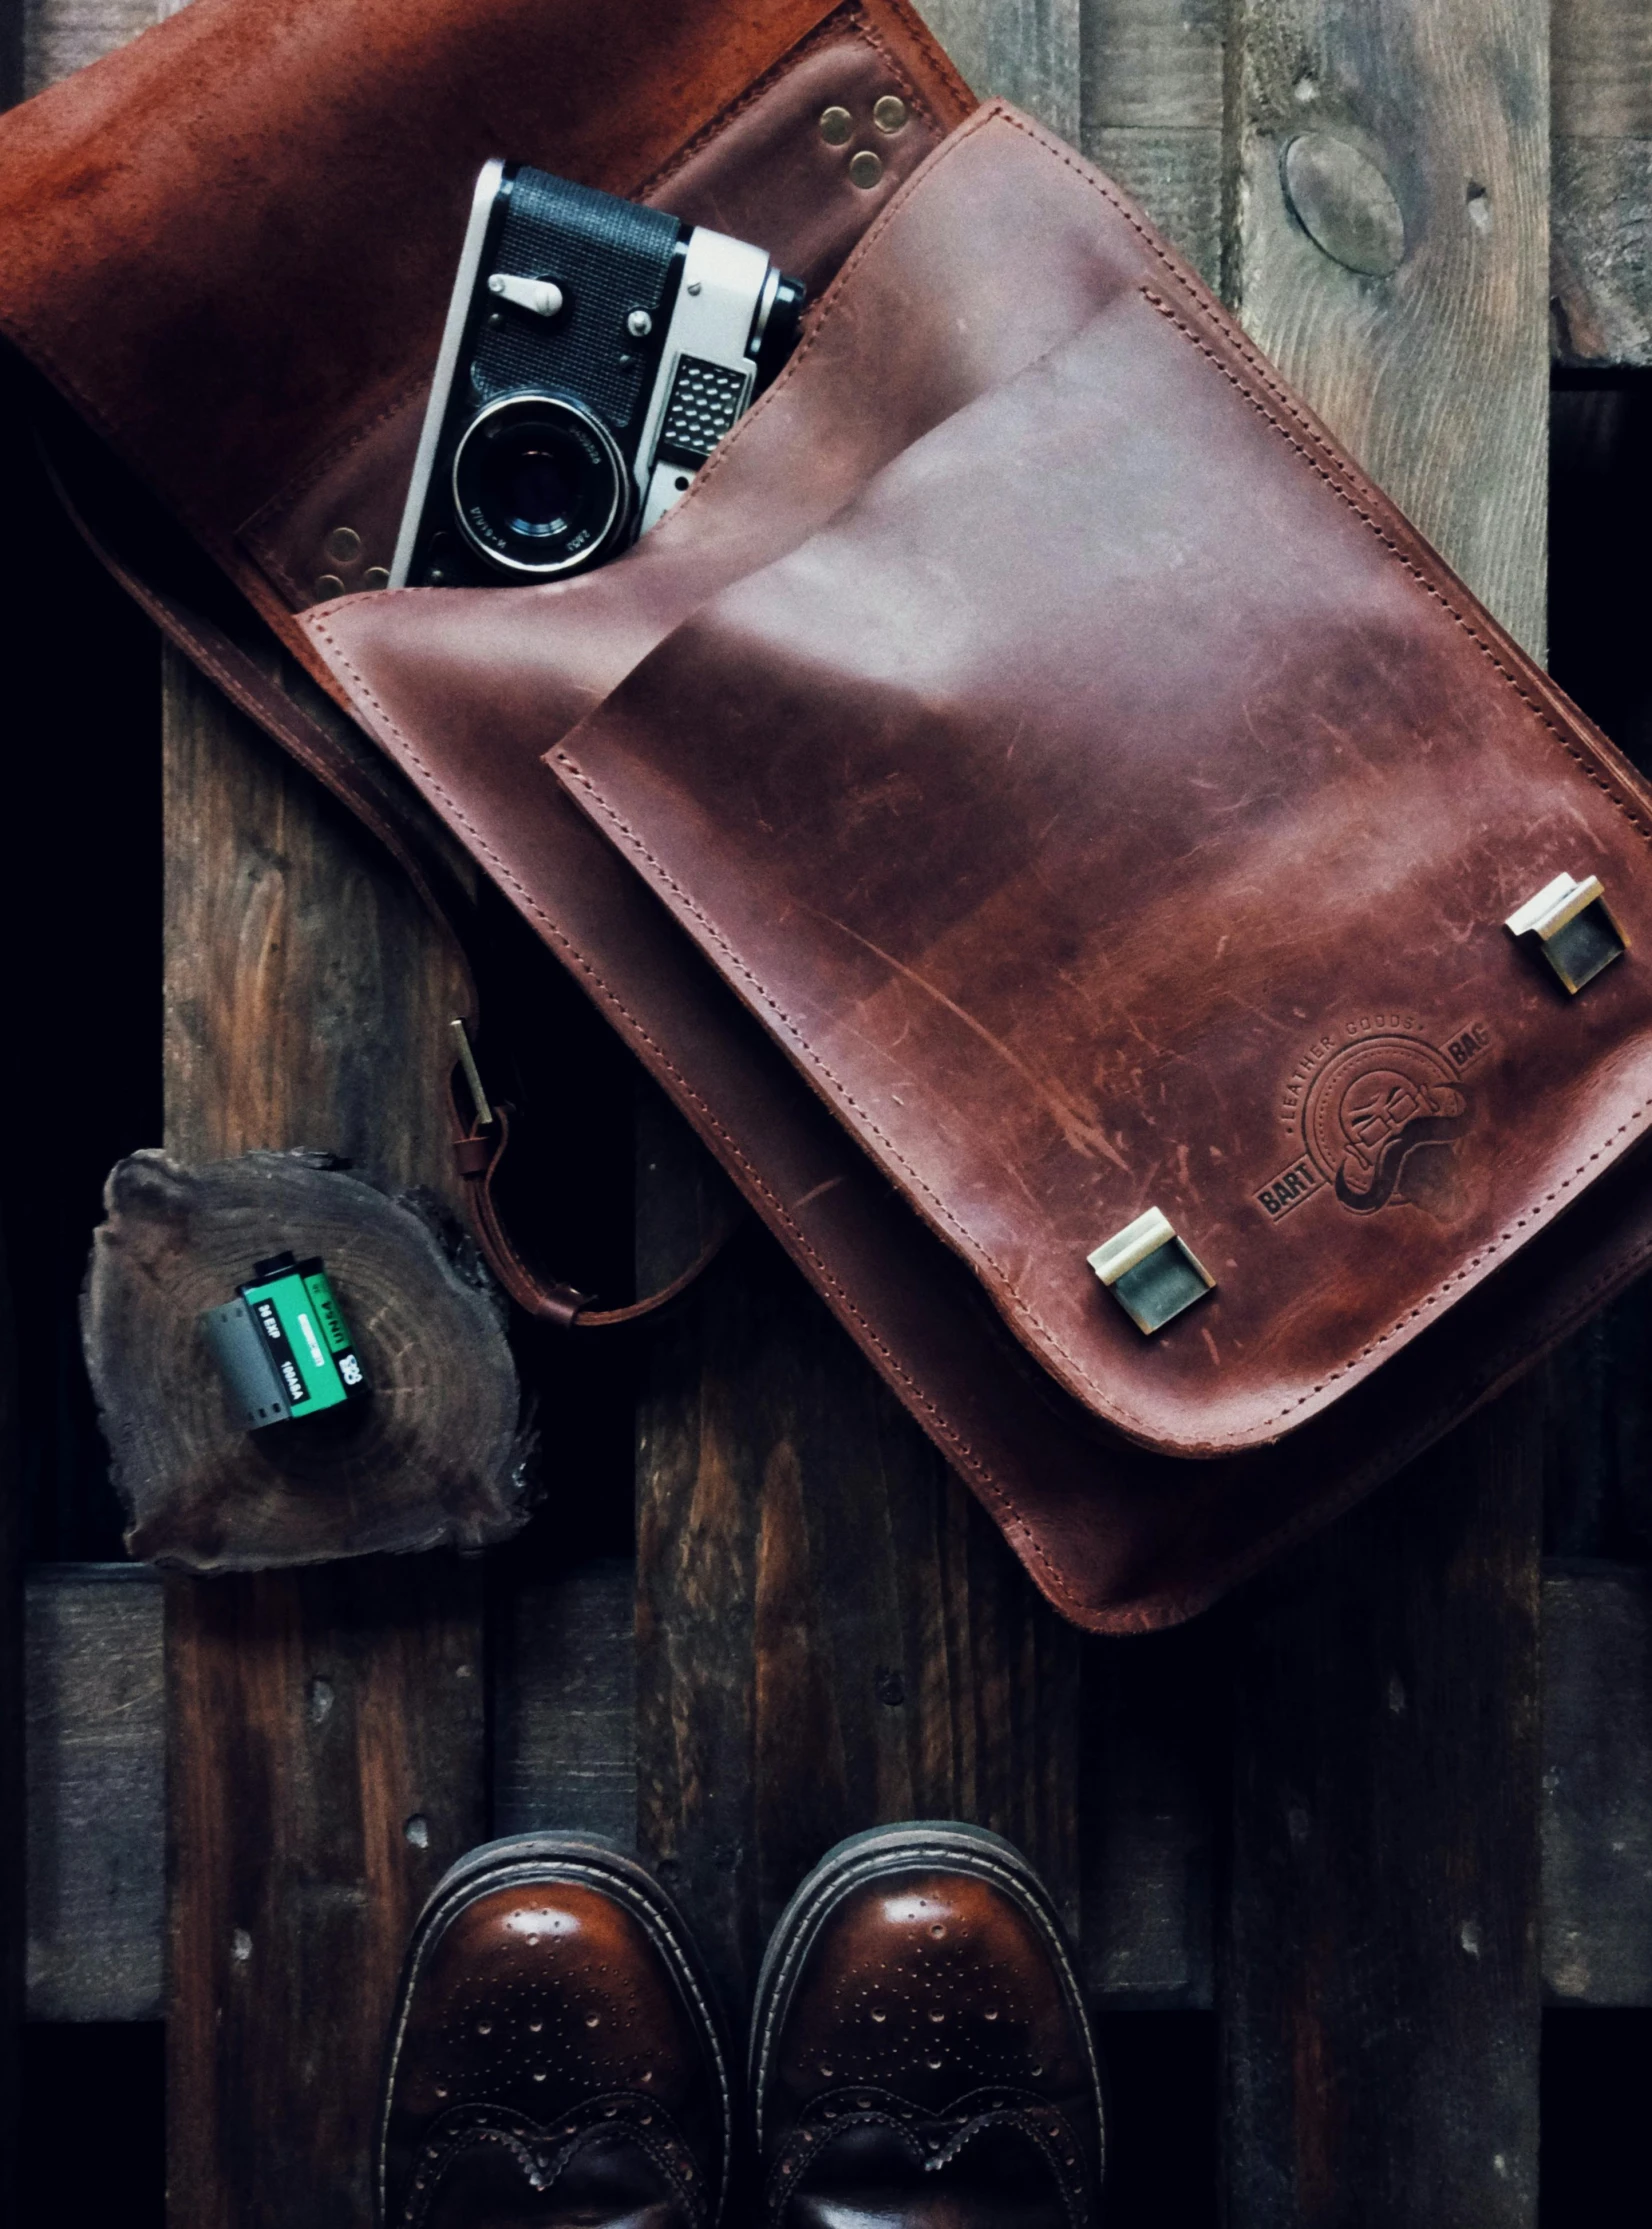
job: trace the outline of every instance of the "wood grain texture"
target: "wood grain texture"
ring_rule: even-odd
[[[370,2173],[378,2075],[399,1966],[412,1918],[444,1867],[485,1833],[479,1567],[436,1555],[391,1562],[374,1558],[303,1573],[166,1581],[170,1923],[168,2040],[169,2208],[193,2229],[285,2229],[297,2206],[312,2229],[362,2229],[372,2218]]]
[[[260,2229],[289,2221],[295,2189],[317,2229],[363,2229],[370,2220],[369,2141],[384,2033],[407,1932],[419,1904],[445,1866],[487,1829],[480,1567],[438,1554],[286,1574],[169,1581],[167,1628],[169,1756],[169,2186],[176,2215],[196,2229]],[[167,1148],[180,1159],[205,1162],[256,1148],[312,1147],[340,1154],[383,1185],[451,1195],[455,1181],[440,1112],[447,963],[415,899],[357,828],[176,658],[168,659],[165,716]]]
[[[128,42],[172,10],[164,0],[21,0],[24,58],[22,74],[25,93],[31,95]]]
[[[152,1150],[127,1158],[110,1175],[81,1310],[86,1358],[125,1513],[128,1552],[172,1568],[218,1572],[311,1564],[345,1555],[487,1545],[519,1530],[531,1510],[532,1440],[520,1427],[521,1396],[505,1330],[505,1307],[460,1231],[309,1155],[255,1153],[190,1168]],[[251,1277],[254,1262],[282,1253],[323,1260],[365,1373],[370,1398],[331,1415],[248,1433],[231,1407],[201,1323]]]
[[[1235,1714],[1232,1874],[1220,1957],[1228,2220],[1238,2229],[1290,2223],[1527,2229],[1536,2219],[1538,2112],[1538,1584],[1533,1544],[1539,1516],[1541,1415],[1529,1386],[1456,1433],[1359,1512],[1291,1561],[1231,1617]]]
[[[1553,0],[1553,338],[1556,357],[1567,364],[1652,364],[1652,14],[1641,0]]]
[[[246,721],[229,722],[216,691],[174,652],[166,661],[165,813],[179,844],[169,855],[166,895],[167,1009],[165,1068],[167,1148],[183,1161],[206,1162],[261,1148],[332,1152],[388,1191],[426,1186],[459,1214],[463,1209],[448,1142],[445,1089],[457,992],[454,964],[408,884],[342,810]]]
[[[641,1847],[694,1917],[715,1976],[732,2008],[743,2006],[768,1931],[803,1874],[840,1836],[884,1820],[955,1816],[995,1827],[1026,1849],[1075,1918],[1079,1638],[1042,1603],[999,1535],[769,1240],[749,1229],[655,1344],[639,1421],[638,1606],[638,1798]],[[680,1254],[686,1161],[698,1150],[662,1108],[646,1125],[640,1273]]]
[[[1226,0],[1083,0],[1080,146],[1085,154],[1138,200],[1164,235],[1187,256],[1211,287],[1220,287],[1225,109]]]
[[[162,1587],[156,1575],[139,1565],[38,1566],[29,1577],[27,1629],[28,1867],[28,2012],[31,2020],[144,2021],[161,2015],[164,1906],[165,1748]]]
[[[972,89],[982,98],[1006,97],[1077,146],[1081,121],[1081,48],[1084,0],[922,0],[920,11]]]
[[[507,1577],[492,1621],[493,1825],[499,1835],[566,1826],[604,1834],[630,1851],[637,1842],[635,1564],[630,1558],[603,1556],[549,1580],[512,1585]]]
[[[1652,1571],[1557,1571],[1544,1588],[1544,1659],[1543,1964],[1546,1987],[1559,2004],[1652,2005]]]
[[[1227,2204],[1233,2229],[1285,2223],[1530,2224],[1535,2220],[1539,2043],[1537,1602],[1543,1421],[1541,1384],[1505,1395],[1235,1614],[1233,1858],[1217,1980],[1224,2041]],[[1224,286],[1251,333],[1517,637],[1542,650],[1547,398],[1547,11],[1539,0],[1238,0],[1229,57],[1231,159]],[[1324,198],[1308,213],[1289,206],[1285,171],[1292,140],[1317,134],[1313,177]],[[1392,193],[1404,235],[1398,268],[1375,277],[1384,230],[1383,192]]]
[[[1082,1954],[1087,1983],[1105,2009],[1205,2010],[1213,2003],[1213,1927],[1218,1823],[1226,1813],[1227,1729],[1212,1623],[1204,1619],[1187,1628],[1128,1641],[1091,1641],[1084,1643],[1079,1826],[1082,1873]]]
[[[40,1566],[29,1577],[28,1705],[30,2018],[106,2021],[149,2017],[159,2006],[164,1914],[164,1733],[161,1580],[141,1566]],[[1229,1726],[1213,1704],[1227,1668],[1222,1621],[1210,1620],[1181,1633],[1084,1649],[1085,1729],[1080,1752],[1081,1888],[1087,1980],[1104,2010],[1202,2009],[1211,2002],[1212,1876]],[[1591,1564],[1555,1572],[1543,1580],[1543,1955],[1545,1988],[1557,2003],[1652,2006],[1652,1612],[1644,1571]],[[635,1569],[627,1559],[604,1558],[548,1581],[506,1582],[491,1642],[495,1832],[572,1822],[636,1843]]]
[[[1545,597],[1548,197],[1548,48],[1546,0],[1238,0],[1230,61],[1235,102],[1224,291],[1250,332],[1366,468],[1528,649],[1543,654]],[[1406,247],[1398,269],[1384,279],[1347,269],[1316,244],[1287,204],[1281,165],[1293,139],[1308,131],[1343,141],[1386,179],[1402,215]]]

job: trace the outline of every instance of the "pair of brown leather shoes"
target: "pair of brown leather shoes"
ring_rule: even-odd
[[[388,2055],[376,2179],[381,2223],[394,2229],[716,2229],[737,2169],[763,2229],[1077,2229],[1096,2218],[1103,2163],[1103,2122],[1097,2059],[1071,1959],[1052,1902],[1025,1859],[1002,1838],[966,1825],[920,1824],[873,1830],[837,1846],[801,1887],[776,1928],[759,1979],[743,2105],[697,1949],[665,1894],[644,1867],[593,1838],[521,1836],[483,1846],[452,1868],[413,1933]]]

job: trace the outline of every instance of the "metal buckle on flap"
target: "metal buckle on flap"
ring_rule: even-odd
[[[1535,937],[1545,959],[1569,995],[1576,994],[1628,949],[1629,939],[1607,905],[1600,880],[1593,876],[1579,880],[1562,872],[1506,920],[1506,929],[1518,940]]]
[[[1087,1258],[1096,1275],[1143,1333],[1153,1334],[1213,1289],[1216,1282],[1173,1228],[1166,1215],[1152,1207],[1096,1248]]]

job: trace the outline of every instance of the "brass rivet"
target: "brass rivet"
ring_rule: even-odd
[[[854,128],[853,119],[849,110],[839,105],[831,105],[824,110],[819,119],[819,129],[822,137],[828,145],[837,146],[845,144],[852,136]]]
[[[896,95],[885,95],[878,99],[872,109],[873,122],[881,132],[892,135],[900,131],[909,119],[906,103]]]
[[[362,543],[359,534],[348,527],[341,527],[334,530],[328,535],[325,547],[327,556],[339,564],[351,564],[361,555]]]
[[[370,589],[380,589],[388,586],[390,577],[388,569],[382,566],[375,566],[367,569],[364,575],[365,586]]]
[[[327,601],[344,593],[344,583],[338,575],[328,573],[318,577],[314,583],[314,593],[318,601]]]
[[[880,157],[872,151],[862,149],[853,156],[848,167],[848,175],[855,186],[862,189],[871,189],[877,185],[883,173],[883,165]]]

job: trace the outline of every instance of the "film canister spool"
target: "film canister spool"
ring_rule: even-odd
[[[251,1431],[336,1410],[365,1398],[370,1389],[320,1256],[298,1261],[288,1252],[257,1263],[234,1300],[203,1314],[202,1324],[225,1381],[240,1428]]]

